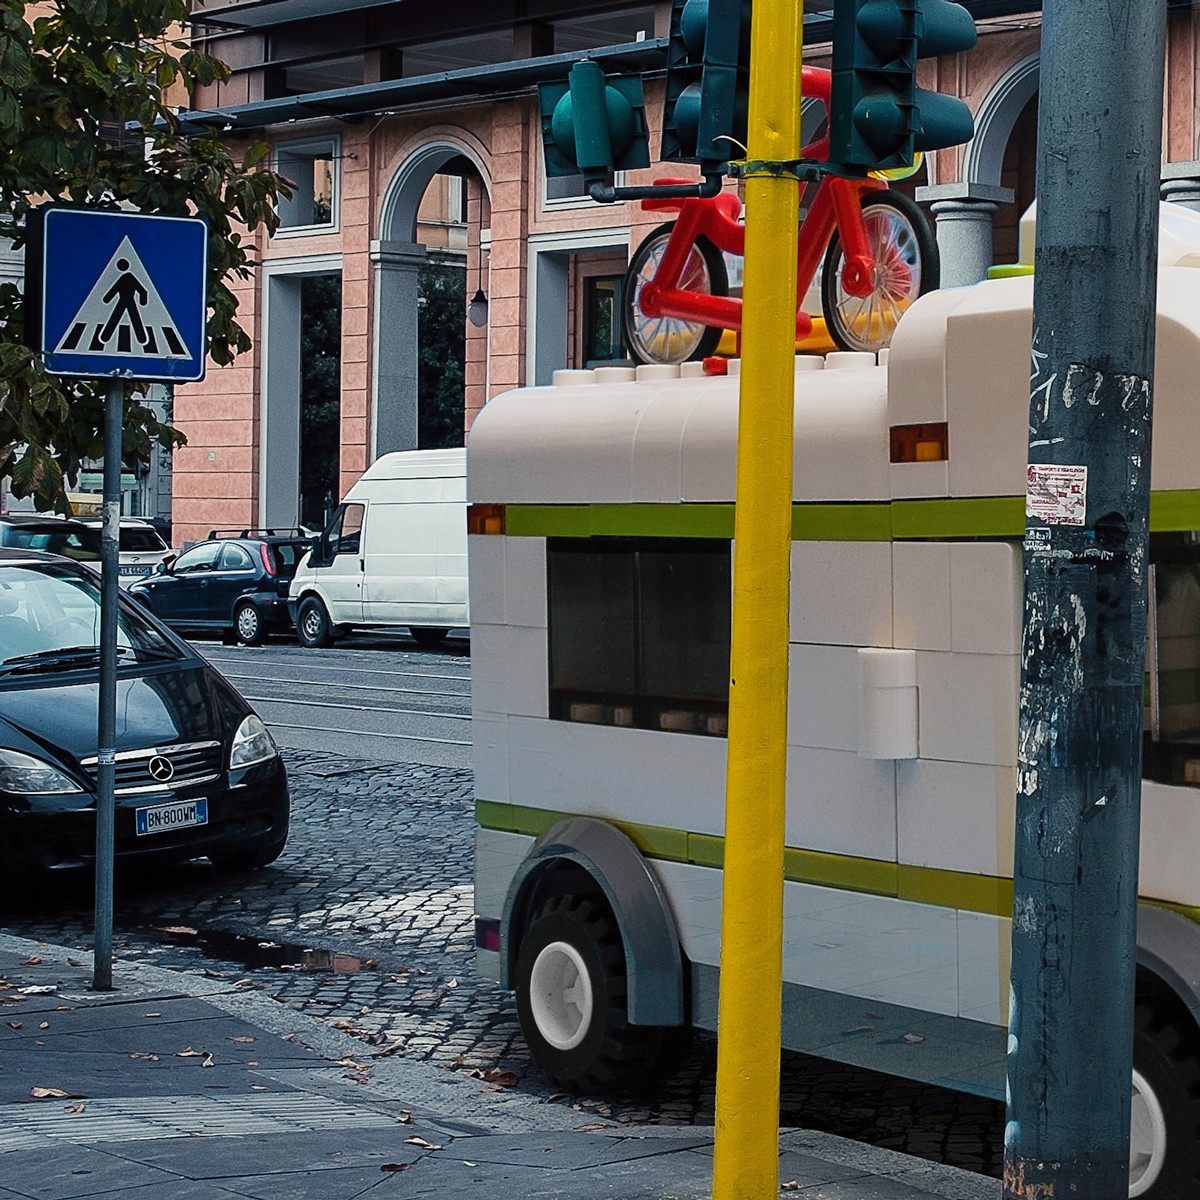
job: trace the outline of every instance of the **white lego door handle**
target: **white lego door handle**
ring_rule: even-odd
[[[916,652],[912,650],[877,648],[861,648],[857,651],[859,672],[858,721],[858,754],[865,759],[914,759],[918,757],[918,695],[916,669]]]

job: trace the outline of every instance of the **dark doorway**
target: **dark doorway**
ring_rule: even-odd
[[[466,271],[464,260],[431,253],[420,274],[418,331],[419,347],[418,378],[418,446],[422,449],[462,447],[465,439],[464,384],[466,289]]]
[[[329,514],[339,501],[341,289],[341,274],[306,276],[301,280],[301,419],[300,442],[300,522],[309,529],[322,529]]]

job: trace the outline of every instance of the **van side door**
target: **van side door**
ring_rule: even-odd
[[[359,624],[363,619],[363,585],[364,563],[362,542],[367,506],[365,502],[351,501],[340,505],[321,539],[322,561],[315,573],[328,605],[331,620],[336,624]]]

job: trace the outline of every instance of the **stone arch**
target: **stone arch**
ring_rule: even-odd
[[[1005,153],[1014,127],[1030,99],[1037,93],[1040,80],[1040,52],[1033,52],[1009,68],[984,97],[975,115],[976,134],[966,146],[963,163],[963,183],[1000,187]]]
[[[418,442],[417,377],[418,353],[418,278],[427,252],[416,240],[418,207],[433,177],[453,159],[464,157],[474,165],[489,197],[492,189],[487,149],[467,131],[458,127],[433,127],[423,130],[419,138],[402,149],[382,199],[377,223],[378,237],[371,244],[375,296],[371,406],[371,460],[389,451],[417,448]]]

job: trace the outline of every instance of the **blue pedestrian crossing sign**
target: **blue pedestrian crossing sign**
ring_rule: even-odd
[[[40,350],[48,373],[93,378],[114,376],[153,381],[198,381],[204,377],[206,358],[207,224],[199,219],[107,211],[52,207],[43,212],[40,237],[31,240],[41,259]]]

